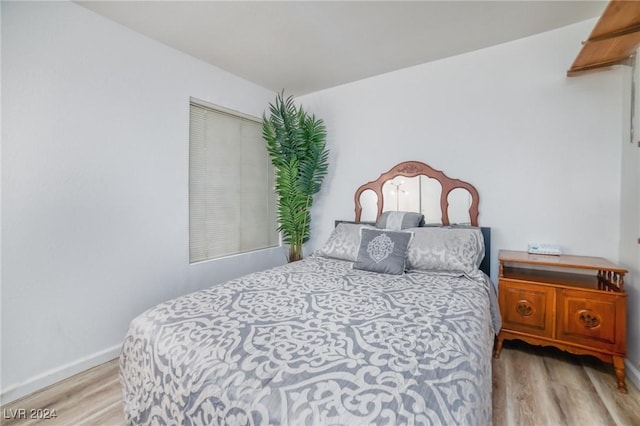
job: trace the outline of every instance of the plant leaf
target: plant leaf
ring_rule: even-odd
[[[284,99],[284,91],[277,95],[275,104],[269,104],[269,118],[263,113],[263,135],[271,161],[276,170],[276,178],[275,191],[278,197],[278,229],[282,234],[284,242],[291,245],[291,252],[301,256],[302,244],[310,238],[310,211],[313,201],[313,195],[319,192],[323,181],[328,172],[328,164],[329,152],[326,147],[326,130],[323,120],[317,118],[313,115],[309,116],[302,107],[297,108],[292,95]]]

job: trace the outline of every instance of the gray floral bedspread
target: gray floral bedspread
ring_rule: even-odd
[[[491,424],[492,399],[491,355],[495,325],[491,315],[493,295],[489,280],[415,272],[393,276],[353,270],[350,262],[314,256],[305,260],[246,276],[160,304],[132,320],[120,359],[120,377],[123,387],[126,420],[131,424],[212,425],[354,425]]]

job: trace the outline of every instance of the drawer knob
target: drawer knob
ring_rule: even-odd
[[[523,299],[519,301],[518,301],[515,308],[518,313],[523,317],[532,315],[533,313],[533,308],[531,304],[528,300]]]
[[[578,318],[583,324],[585,328],[590,328],[588,329],[594,328],[600,325],[600,317],[596,314],[592,314],[592,311],[588,310],[581,310],[577,312]]]

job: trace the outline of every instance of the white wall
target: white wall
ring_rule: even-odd
[[[163,300],[256,270],[285,262],[280,248],[190,266],[188,259],[188,125],[190,96],[259,117],[276,94],[155,42],[72,3],[34,3],[2,2],[2,307],[2,398],[4,402],[117,355],[130,319],[147,308]]]
[[[568,79],[565,73],[596,21],[590,21],[467,54],[398,71],[300,97],[297,101],[326,121],[331,152],[330,175],[317,203],[321,211],[313,225],[312,249],[320,246],[330,233],[335,219],[354,219],[353,195],[358,186],[373,179],[399,162],[407,160],[423,161],[453,177],[474,183],[480,194],[480,224],[492,227],[492,274],[495,281],[498,249],[526,249],[528,242],[560,243],[565,253],[602,256],[617,262],[620,218],[620,166],[624,78],[626,70],[620,69]]]
[[[638,144],[640,140],[640,63],[635,69],[635,109],[634,132],[633,138],[630,138],[630,108],[626,110],[623,117],[625,129],[628,129],[622,142],[621,169],[621,215],[620,238],[620,264],[630,272],[625,276],[625,288],[628,294],[627,337],[627,375],[640,389],[640,245],[637,240],[640,236],[640,150]],[[630,106],[631,96],[627,96],[624,103]],[[627,88],[631,87],[630,74]]]

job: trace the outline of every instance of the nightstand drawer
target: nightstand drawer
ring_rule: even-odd
[[[555,289],[542,286],[523,283],[502,278],[499,282],[499,296],[504,329],[523,332],[546,337],[553,337],[554,331],[555,297]]]
[[[573,342],[616,352],[625,352],[625,341],[624,334],[626,318],[625,307],[625,297],[615,293],[601,293],[594,295],[593,293],[563,289],[559,290],[557,295],[558,301],[557,309],[559,313],[557,323],[558,339]]]

